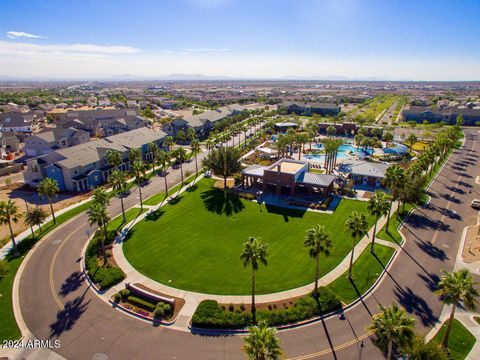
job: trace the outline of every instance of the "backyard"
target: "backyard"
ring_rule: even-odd
[[[249,236],[259,237],[269,244],[268,266],[261,266],[257,273],[257,294],[270,293],[289,289],[308,284],[314,280],[314,262],[303,245],[304,232],[316,224],[322,224],[326,227],[333,242],[333,248],[329,257],[322,257],[320,263],[320,275],[325,274],[336,266],[350,251],[352,239],[345,231],[343,225],[349,213],[354,210],[367,214],[367,202],[351,200],[342,200],[333,215],[265,206],[229,195],[213,187],[214,179],[204,179],[189,191],[181,195],[170,204],[158,210],[136,225],[131,231],[123,246],[128,261],[143,274],[159,282],[181,289],[208,293],[237,295],[250,293],[250,267],[244,268],[240,260],[242,245],[247,241]],[[373,226],[373,217],[368,217],[369,222]]]

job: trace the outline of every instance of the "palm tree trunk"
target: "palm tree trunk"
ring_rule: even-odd
[[[38,222],[38,227],[41,235],[43,232],[41,225],[41,221],[39,224]]]
[[[387,358],[385,359],[390,360],[391,360],[392,354],[393,342],[394,341],[390,339],[388,340],[387,349]]]
[[[378,224],[379,217],[377,217],[375,222],[374,225],[373,233],[372,238],[371,247],[370,251],[373,255],[375,251],[374,248],[375,242],[375,238],[377,227],[377,222]]]
[[[195,162],[196,172],[195,177],[197,177],[198,171],[198,166],[197,155],[195,152]]]
[[[315,295],[316,296],[318,292],[318,287],[319,269],[319,254],[317,254],[316,259],[315,279],[314,293]]]
[[[107,255],[106,257],[105,242],[107,241],[108,235],[106,224],[106,223],[103,224],[104,232],[104,239],[103,239],[101,244],[103,260],[104,260],[104,264],[105,266],[108,262]]]
[[[34,229],[33,231],[33,226],[30,226],[32,238],[34,239],[35,238]]]
[[[446,350],[448,347],[449,333],[450,335],[451,328],[454,318],[455,311],[456,309],[457,303],[454,303],[452,309],[448,322],[446,330],[444,336],[442,340],[442,347]]]
[[[120,198],[121,204],[122,214],[124,224],[126,222],[126,218],[125,213],[123,199],[123,193]]]
[[[387,216],[386,228],[386,232],[389,233],[389,222],[391,214],[391,210],[393,202],[393,200],[392,198]]]
[[[54,224],[56,224],[56,219],[54,213],[52,202],[50,197],[48,197],[50,207],[53,223]]]
[[[355,239],[353,236],[352,245],[351,257],[350,259],[349,270],[348,279],[351,280],[352,280],[352,275],[353,263],[354,255],[355,243]]]
[[[182,186],[184,181],[183,170],[183,166],[184,165],[180,164],[181,176],[181,180]]]
[[[224,177],[224,190],[228,189],[227,188],[227,177]]]
[[[138,181],[138,188],[139,192],[140,204],[141,210],[143,210],[143,202],[142,198],[141,185],[140,181]]]
[[[165,186],[165,194],[168,195],[168,185],[166,172],[164,176]]]
[[[8,219],[8,223],[10,234],[11,240],[12,242],[14,255],[17,256],[19,253],[17,247],[17,246],[14,235],[12,228],[10,219]]]
[[[252,265],[252,299],[251,310],[253,322],[256,323],[256,315],[255,296],[255,271]]]

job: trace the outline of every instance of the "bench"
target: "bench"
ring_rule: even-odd
[[[175,299],[157,294],[142,288],[130,283],[126,283],[126,288],[130,290],[133,293],[150,300],[157,302],[162,302],[170,304],[173,308],[175,305]]]

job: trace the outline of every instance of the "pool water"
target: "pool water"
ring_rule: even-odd
[[[339,147],[337,159],[350,157],[351,155],[347,154],[347,152],[352,152],[352,155],[362,158],[373,154],[373,149],[368,149],[365,151],[361,149],[357,150],[357,147],[351,144],[344,144]],[[316,155],[305,155],[304,158],[309,160],[320,161],[320,162],[325,160],[325,155],[321,154]],[[319,149],[323,149],[323,145],[319,143],[320,144],[314,144],[313,147]]]

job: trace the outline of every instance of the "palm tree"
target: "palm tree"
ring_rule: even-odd
[[[354,255],[354,251],[357,238],[361,238],[368,230],[368,223],[365,214],[360,214],[353,210],[348,216],[345,222],[345,226],[347,231],[349,232],[352,237],[352,248],[349,268],[349,272],[348,276],[349,280],[352,280],[352,271]]]
[[[142,154],[140,149],[138,148],[132,148],[129,150],[128,157],[131,163],[142,160]]]
[[[165,145],[169,151],[171,151],[171,147],[173,146],[175,142],[173,137],[172,136],[168,136],[166,137],[165,138],[165,139],[163,143],[164,147]]]
[[[198,167],[197,156],[201,151],[200,143],[197,139],[193,139],[195,140],[192,140],[190,145],[191,147],[191,153],[194,157],[195,160],[196,174],[198,173]]]
[[[409,149],[411,153],[413,146],[413,145],[417,140],[417,136],[415,134],[411,133],[407,136],[407,137],[405,141],[406,142],[409,144]]]
[[[328,256],[330,255],[330,250],[332,246],[331,240],[326,229],[323,225],[317,224],[314,228],[308,229],[304,239],[304,247],[309,248],[309,255],[315,259],[315,279],[314,294],[317,295],[318,291],[319,265],[319,258],[321,254]]]
[[[186,155],[186,151],[183,147],[179,147],[174,151],[174,155],[176,159],[180,166],[181,176],[181,181],[182,185],[184,181],[183,168],[183,164],[186,159],[187,153]]]
[[[402,186],[404,182],[405,178],[405,171],[400,166],[394,165],[387,168],[385,173],[385,177],[383,181],[384,185],[388,188],[391,194],[391,204],[398,198],[398,188]],[[388,232],[388,229],[391,212],[391,205],[388,212],[386,227],[386,231]]]
[[[435,291],[435,294],[441,297],[442,301],[446,304],[451,304],[452,308],[450,316],[444,336],[442,340],[442,347],[446,349],[448,344],[448,340],[455,313],[456,308],[459,302],[462,301],[465,308],[469,310],[473,310],[476,308],[477,300],[479,293],[477,287],[478,283],[474,281],[467,269],[462,269],[455,272],[445,272],[438,284],[438,290]]]
[[[256,320],[255,293],[255,273],[258,269],[260,263],[266,266],[267,264],[268,248],[268,244],[262,242],[260,238],[249,237],[248,241],[243,245],[243,250],[240,257],[245,267],[250,264],[252,269],[252,274],[251,278],[252,284],[252,299],[251,310],[254,323]]]
[[[4,225],[8,225],[11,239],[13,247],[13,253],[15,257],[19,255],[15,238],[12,227],[12,222],[17,223],[20,219],[22,215],[18,213],[18,208],[12,200],[6,201],[0,201],[0,224]]]
[[[111,183],[114,191],[120,199],[121,203],[122,214],[123,218],[123,222],[126,222],[126,218],[123,200],[125,193],[127,189],[127,183],[125,175],[123,172],[116,170],[114,171],[113,171],[109,178],[109,180]]]
[[[145,172],[145,166],[143,162],[139,160],[136,160],[133,164],[132,168],[138,187],[140,202],[140,206],[142,211],[143,209],[143,202],[142,197],[141,186],[144,170]]]
[[[56,195],[59,191],[58,183],[55,179],[49,178],[45,178],[44,180],[39,183],[37,190],[40,197],[47,197],[50,207],[53,223],[54,224],[56,224],[56,219],[54,213],[52,202],[52,197]]]
[[[106,153],[106,157],[108,164],[116,168],[118,168],[118,167],[123,161],[121,153],[118,151],[113,149],[109,149]]]
[[[431,342],[426,342],[424,337],[416,336],[406,350],[407,359],[412,360],[449,360],[449,356],[442,349],[437,343],[430,341]]]
[[[96,187],[93,193],[93,202],[96,202],[102,204],[102,206],[106,207],[109,206],[110,202],[110,199],[108,194],[104,188],[102,187]]]
[[[374,251],[375,237],[377,228],[377,224],[381,216],[387,215],[391,205],[389,200],[389,196],[385,193],[381,191],[377,190],[374,194],[369,200],[368,209],[371,215],[375,216],[375,220],[373,233],[370,251],[373,255]]]
[[[281,342],[276,335],[277,332],[275,328],[269,328],[266,321],[262,319],[257,326],[250,326],[248,329],[249,334],[244,339],[243,349],[249,360],[277,360],[284,356],[280,346]]]
[[[188,141],[194,141],[192,140],[196,139],[196,133],[194,129],[192,128],[188,128],[186,132],[186,139],[190,140]]]
[[[170,155],[167,151],[160,150],[157,156],[157,161],[162,170],[165,182],[165,193],[168,194],[167,170],[171,163]]]
[[[397,343],[401,347],[407,347],[413,341],[414,335],[413,327],[414,329],[415,320],[412,316],[408,316],[406,310],[394,303],[389,307],[380,306],[381,312],[372,316],[372,323],[367,328],[367,330],[375,332],[379,340],[387,343],[387,360],[391,360],[392,355],[393,342]]]
[[[36,236],[34,235],[33,226],[38,226],[40,233],[42,233],[42,229],[41,226],[42,222],[46,219],[47,215],[45,211],[39,207],[38,206],[36,207],[27,211],[25,215],[25,222],[31,227],[32,233],[32,237]]]
[[[159,148],[156,142],[152,142],[148,144],[148,148],[152,158],[151,163],[152,161],[152,171],[155,172],[156,155],[157,155]]]
[[[96,224],[104,232],[103,237],[100,237],[101,241],[101,249],[104,262],[104,265],[106,265],[108,261],[106,254],[105,247],[105,243],[108,239],[108,234],[106,225],[110,219],[108,215],[106,207],[102,206],[102,204],[98,202],[93,202],[87,212],[88,216],[88,220],[90,225]]]
[[[203,166],[213,171],[217,175],[223,177],[224,181],[224,189],[227,189],[227,178],[237,172],[241,170],[241,165],[239,161],[240,155],[240,151],[237,149],[229,147],[221,147],[211,151],[208,156],[204,158],[203,162]]]

